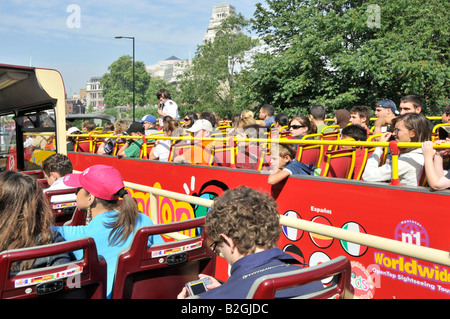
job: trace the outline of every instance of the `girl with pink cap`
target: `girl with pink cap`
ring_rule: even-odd
[[[77,201],[78,209],[87,212],[88,225],[82,226],[65,226],[55,227],[67,241],[85,237],[92,237],[96,243],[98,254],[103,256],[107,263],[107,294],[109,298],[112,289],[119,252],[130,246],[135,231],[140,227],[153,225],[152,220],[146,215],[139,212],[137,202],[128,193],[125,189],[121,174],[114,167],[103,165],[95,165],[88,168],[80,174],[69,174],[64,177],[63,182],[68,186],[77,188]],[[160,235],[149,237],[149,245],[164,243]],[[75,252],[77,259],[82,258],[81,251]],[[124,199],[119,204],[119,198]]]

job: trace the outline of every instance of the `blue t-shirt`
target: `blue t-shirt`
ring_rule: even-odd
[[[274,248],[245,256],[235,262],[232,266],[230,272],[230,276],[226,283],[218,287],[197,295],[203,299],[245,299],[253,284],[259,277],[266,275],[273,274],[295,270],[300,268],[294,263],[299,263],[294,257],[284,252],[279,248]],[[311,293],[323,289],[323,286],[320,281],[302,286],[281,290],[276,293],[276,298],[289,298]]]
[[[263,121],[268,129],[270,128],[272,124],[274,124],[275,121],[274,116],[272,116],[264,120]]]
[[[85,237],[91,237],[94,239],[97,249],[98,255],[103,256],[107,263],[107,295],[109,299],[112,290],[119,253],[124,249],[129,247],[133,241],[134,234],[129,235],[129,236],[125,242],[118,245],[113,246],[109,244],[109,236],[112,228],[108,228],[104,225],[113,223],[117,217],[118,212],[114,210],[96,215],[87,226],[55,226],[54,229],[60,232],[66,241],[78,239]],[[139,213],[135,228],[136,231],[139,227],[153,225],[152,220],[146,215]],[[164,242],[160,235],[149,236],[149,245],[158,244]],[[83,250],[74,252],[75,256],[78,260],[83,258]]]
[[[307,168],[307,165],[303,164],[295,159],[286,164],[285,168],[282,170],[286,170],[290,172],[290,175],[309,175],[304,169],[305,165]]]

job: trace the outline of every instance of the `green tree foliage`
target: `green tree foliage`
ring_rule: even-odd
[[[191,64],[186,71],[181,77],[178,86],[178,101],[181,102],[182,113],[193,111],[213,110],[217,112],[220,117],[229,118],[236,111],[235,100],[235,91],[238,74],[237,66],[244,61],[244,53],[255,45],[255,41],[245,34],[233,32],[237,29],[241,30],[247,26],[248,22],[241,14],[230,17],[223,22],[214,40],[198,46],[195,56]]]
[[[122,107],[122,114],[119,115],[116,106],[124,106],[128,105],[132,106],[133,97],[132,93],[133,87],[133,82],[132,57],[128,56],[122,56],[108,67],[109,72],[102,77],[101,83],[103,87],[103,92],[104,102],[106,107],[105,114],[113,115],[117,118],[122,117],[132,118],[132,107],[126,112]],[[135,98],[136,106],[135,113],[136,119],[140,119],[145,115],[152,114],[158,117],[156,109],[152,106],[159,103],[159,101],[156,96],[157,91],[162,88],[166,88],[171,92],[175,93],[175,89],[169,82],[157,77],[152,77],[146,70],[144,63],[137,61],[135,64]],[[149,106],[144,108],[141,106]]]
[[[107,108],[113,108],[120,105],[133,105],[133,68],[132,57],[128,56],[122,56],[108,67],[109,72],[102,77],[101,83],[103,87],[103,94],[105,106]],[[146,71],[144,62],[136,61],[135,64],[135,101],[136,105],[145,105],[149,100],[146,94],[151,79],[150,74]]]
[[[365,1],[349,0],[332,1],[328,0],[266,0],[266,7],[258,3],[253,20],[253,28],[273,50],[257,55],[252,68],[243,72],[241,80],[246,85],[239,88],[241,105],[256,103],[270,103],[289,114],[306,114],[311,104],[320,103],[326,106],[330,112],[339,108],[350,108],[358,103],[371,107],[381,98],[390,98],[398,104],[401,97],[408,94],[415,94],[423,98],[426,104],[426,115],[440,114],[442,103],[449,95],[449,65],[450,25],[448,21],[450,1],[426,0],[377,0],[375,6]]]

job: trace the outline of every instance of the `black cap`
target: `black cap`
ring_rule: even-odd
[[[142,123],[137,122],[133,122],[129,127],[127,130],[125,134],[127,135],[131,135],[131,133],[140,133],[145,134],[145,129]]]

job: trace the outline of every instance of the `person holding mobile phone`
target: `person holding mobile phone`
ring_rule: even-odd
[[[279,215],[275,201],[266,194],[244,186],[225,191],[222,196],[215,198],[213,207],[206,217],[205,232],[212,241],[211,249],[225,258],[231,267],[230,276],[226,282],[222,284],[212,277],[208,277],[212,282],[204,287],[208,290],[197,295],[201,299],[245,299],[253,283],[261,276],[294,270],[304,266],[291,255],[282,251],[277,245],[281,230],[279,222]],[[275,298],[283,298],[294,297],[317,291],[323,288],[320,281],[302,286],[287,289],[277,292]],[[184,287],[177,297],[181,299],[188,297],[188,288]],[[201,273],[198,277],[203,278],[207,277]]]

